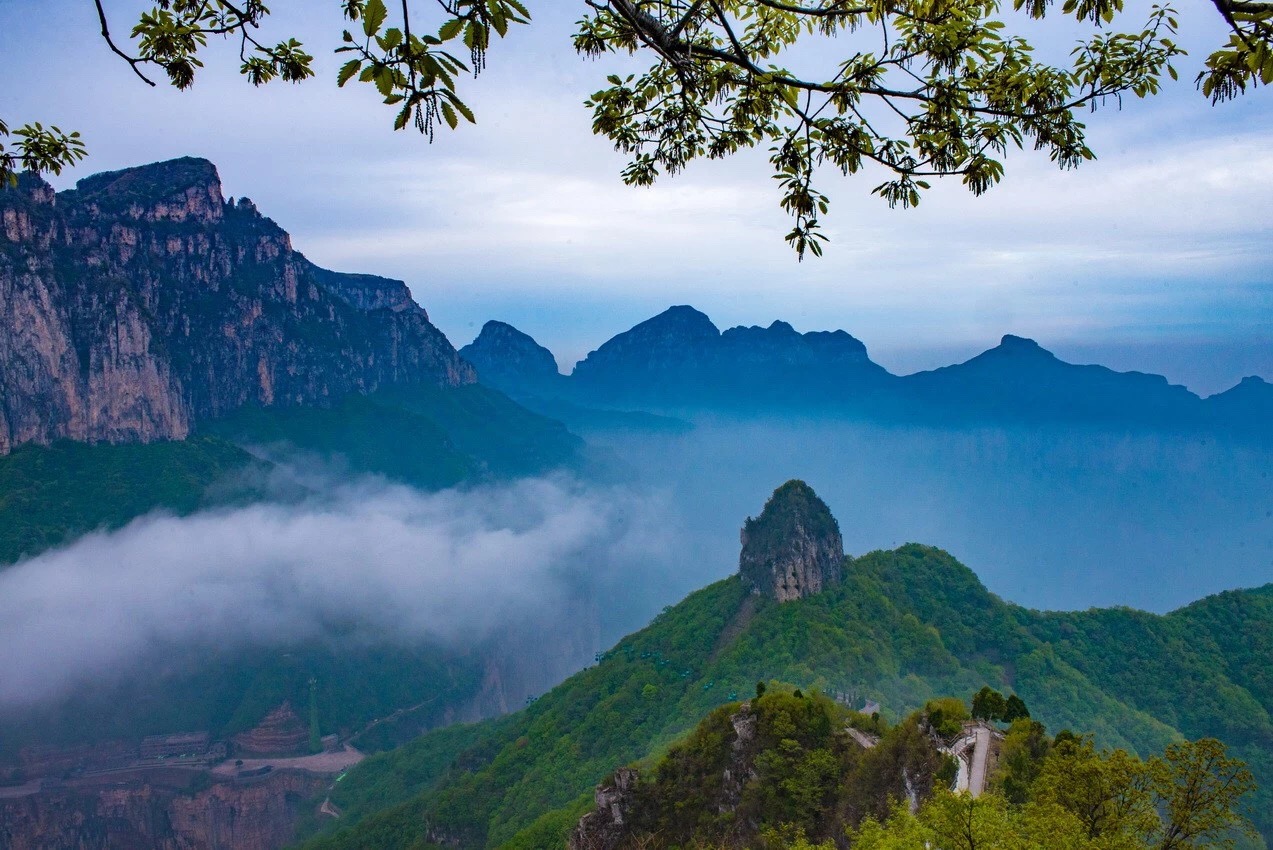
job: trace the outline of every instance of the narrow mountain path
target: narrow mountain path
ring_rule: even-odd
[[[861,746],[865,749],[870,749],[877,745],[877,740],[861,731],[851,727],[847,727],[846,731],[849,736]]]
[[[985,791],[991,739],[991,730],[987,726],[979,724],[973,731],[975,741],[973,747],[969,779],[969,792],[974,798],[979,796]]]

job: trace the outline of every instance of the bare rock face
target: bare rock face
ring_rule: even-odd
[[[616,770],[611,780],[597,787],[594,796],[596,807],[594,811],[584,815],[569,838],[568,844],[569,850],[615,850],[623,845],[630,835],[634,810],[637,804],[638,771],[631,768],[621,768]]]
[[[399,281],[322,271],[292,249],[289,235],[245,201],[226,202],[213,164],[190,158],[88,177],[73,190],[56,194],[40,179],[24,175],[16,189],[0,191],[0,455],[17,445],[67,439],[95,442],[140,442],[184,438],[200,420],[226,414],[243,405],[306,405],[391,384],[420,383],[449,386],[475,382],[476,376]]]
[[[113,850],[117,848],[151,848],[161,850],[271,850],[282,847],[293,841],[298,818],[314,797],[329,785],[330,778],[297,771],[277,771],[258,778],[218,782],[198,792],[182,786],[182,780],[101,780],[97,786],[69,786],[45,790],[26,796],[0,799],[0,846],[13,850],[39,850],[56,847],[71,850]]]
[[[826,505],[805,482],[793,479],[775,490],[758,518],[747,518],[741,532],[740,575],[753,592],[784,602],[813,595],[841,580],[844,560],[843,543],[838,524]]]

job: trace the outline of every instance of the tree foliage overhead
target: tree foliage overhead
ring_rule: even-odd
[[[786,238],[800,256],[822,253],[821,221],[829,200],[813,183],[822,165],[849,175],[874,165],[886,177],[872,189],[891,206],[914,206],[933,177],[956,176],[977,195],[1001,181],[1007,150],[1030,145],[1066,169],[1092,158],[1080,115],[1129,95],[1154,95],[1182,52],[1173,40],[1177,25],[1171,6],[1154,6],[1147,21],[1120,33],[1125,0],[1064,0],[1059,12],[1092,27],[1063,66],[1040,61],[1024,38],[1011,32],[1001,0],[584,0],[574,47],[587,57],[626,52],[648,57],[651,65],[639,74],[613,77],[589,99],[595,132],[632,157],[622,176],[630,184],[645,185],[702,157],[717,158],[764,145],[781,189],[781,205],[795,220]],[[394,129],[412,126],[432,138],[440,118],[451,128],[477,120],[458,94],[458,79],[482,71],[492,39],[531,19],[521,0],[338,0],[346,25],[335,51],[346,56],[335,81],[368,83],[394,112]],[[120,39],[104,0],[93,0],[105,44],[149,86],[160,76],[182,90],[194,84],[210,37],[237,43],[241,74],[255,86],[279,79],[298,83],[314,76],[313,57],[296,38],[265,36],[270,10],[259,0],[157,0]],[[1273,78],[1273,3],[1256,0],[1212,0],[1231,31],[1229,42],[1209,56],[1196,84],[1213,101],[1227,100]],[[85,155],[79,136],[32,122],[12,132],[0,121],[0,181],[13,181],[20,170],[59,172]],[[1013,10],[1035,19],[1049,14],[1051,0],[1013,0]]]

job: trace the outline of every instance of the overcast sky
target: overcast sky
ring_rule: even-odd
[[[844,328],[863,340],[877,361],[899,372],[965,359],[1009,332],[1030,336],[1068,359],[1160,372],[1205,394],[1225,388],[1247,373],[1273,379],[1273,94],[1262,88],[1235,104],[1211,108],[1190,83],[1207,49],[1221,42],[1221,28],[1203,3],[1191,3],[1184,16],[1182,81],[1157,98],[1099,112],[1088,120],[1098,160],[1066,174],[1032,151],[1009,156],[1005,184],[975,199],[953,181],[929,194],[918,210],[893,211],[869,194],[873,175],[844,179],[828,172],[820,182],[832,199],[827,257],[798,264],[781,238],[788,228],[762,154],[697,165],[651,189],[624,188],[617,176],[625,160],[591,132],[584,100],[620,62],[580,60],[568,43],[582,1],[533,2],[535,22],[492,50],[488,73],[464,86],[480,123],[429,143],[414,133],[392,133],[392,115],[364,86],[338,91],[333,82],[340,22],[335,0],[275,2],[276,35],[298,33],[318,59],[319,78],[297,88],[279,84],[255,91],[237,77],[232,56],[214,55],[191,93],[146,88],[102,44],[87,0],[0,1],[0,114],[12,124],[40,120],[83,131],[92,153],[85,164],[53,182],[62,189],[89,173],[184,155],[204,156],[218,164],[228,195],[247,196],[292,234],[295,246],[320,265],[403,278],[457,347],[468,342],[488,317],[511,321],[553,349],[564,370],[613,334],[675,303],[693,303],[723,327],[785,319],[801,330]],[[1073,34],[1050,22],[1032,29],[1054,48],[1065,45]],[[126,32],[136,3],[116,2],[116,32]]]

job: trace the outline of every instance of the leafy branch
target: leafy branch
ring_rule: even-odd
[[[1143,26],[1121,33],[1111,27],[1124,13],[1124,0],[1060,0],[1059,13],[1091,25],[1094,33],[1074,49],[1067,65],[1039,62],[1027,41],[1008,32],[1000,0],[582,0],[585,11],[573,40],[584,56],[640,52],[652,61],[641,74],[608,77],[608,86],[590,96],[594,131],[630,157],[621,178],[631,185],[647,185],[699,158],[719,158],[765,144],[783,208],[794,220],[787,238],[799,258],[822,251],[821,223],[830,202],[814,183],[824,166],[848,176],[869,169],[884,174],[872,191],[892,207],[917,205],[935,177],[956,177],[976,196],[1002,181],[1007,152],[1030,145],[1067,170],[1095,157],[1086,143],[1083,113],[1159,92],[1164,75],[1177,78],[1176,16],[1170,6],[1155,6]],[[394,112],[393,128],[412,126],[432,140],[440,120],[453,129],[477,118],[460,97],[459,79],[482,72],[492,40],[531,18],[521,0],[338,0],[347,24],[336,52],[348,56],[335,77],[339,87],[354,81],[371,86]],[[299,83],[314,77],[313,58],[296,38],[266,38],[270,11],[261,0],[159,0],[139,15],[126,40],[116,39],[104,0],[93,0],[103,41],[148,86],[162,74],[172,86],[189,89],[203,65],[200,55],[214,36],[237,43],[241,74],[257,86],[276,80]],[[1273,81],[1273,8],[1271,0],[1211,0],[1231,31],[1227,45],[1208,56],[1195,84],[1216,104]],[[0,139],[17,139],[0,149],[0,181],[12,183],[21,169],[56,173],[85,156],[79,135],[31,123],[12,133],[0,123]],[[816,73],[791,69],[819,53],[806,48],[834,43],[841,57]],[[1053,13],[1054,0],[1012,0],[1012,9],[1035,19]]]

